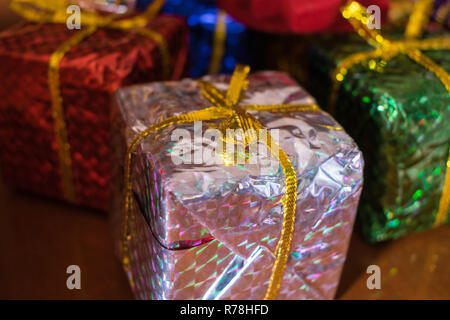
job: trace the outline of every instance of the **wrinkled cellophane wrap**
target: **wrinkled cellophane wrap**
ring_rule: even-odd
[[[275,258],[273,253],[280,235],[283,209],[279,201],[284,193],[284,176],[279,164],[263,174],[258,165],[248,163],[238,166],[194,164],[174,165],[170,152],[177,146],[171,140],[171,133],[178,128],[186,129],[193,135],[193,123],[187,123],[167,128],[153,134],[140,145],[133,156],[132,171],[134,210],[131,214],[129,246],[131,270],[131,287],[138,299],[262,299],[266,291]],[[291,250],[278,299],[330,299],[334,296],[345,259],[362,185],[363,158],[355,143],[343,130],[328,129],[323,125],[341,128],[326,112],[318,111],[285,113],[251,112],[267,129],[279,129],[279,143],[293,163],[298,179],[298,194],[295,229]],[[196,81],[186,79],[179,82],[156,83],[122,89],[117,92],[117,113],[115,117],[117,159],[123,159],[126,146],[136,134],[163,118],[208,107],[210,103],[200,95],[200,89]],[[244,104],[315,103],[311,97],[284,73],[260,72],[249,76],[249,87],[240,101]],[[112,218],[117,246],[121,244],[121,226],[123,210],[118,194]],[[216,76],[205,78],[222,90],[227,90],[230,76]],[[203,122],[203,130],[218,124],[220,120]],[[117,193],[123,187],[117,182]]]
[[[450,122],[450,97],[446,89],[436,76],[404,55],[399,55],[386,63],[377,63],[375,70],[369,70],[367,63],[352,68],[341,85],[336,104],[336,118],[357,142],[364,154],[366,164],[364,189],[360,206],[358,223],[366,239],[371,242],[376,242],[396,238],[412,231],[418,231],[430,228],[434,225],[445,180],[447,158],[449,149],[450,133],[448,126]],[[313,47],[310,53],[310,70],[311,92],[323,105],[327,105],[328,96],[330,92],[330,76],[337,62],[353,53],[371,49],[358,35],[344,36],[331,35]],[[448,72],[450,72],[450,55],[448,51],[424,51],[425,54]]]
[[[131,31],[126,32],[104,28],[97,31],[69,50],[60,63],[59,75],[63,110],[68,134],[72,164],[73,181],[76,203],[98,209],[109,210],[111,187],[111,147],[111,94],[121,86],[155,80],[162,80],[163,75],[160,50],[154,41]],[[62,184],[57,144],[49,89],[48,72],[50,56],[66,41],[77,34],[78,30],[68,30],[65,24],[20,24],[0,34],[0,129],[0,162],[4,182],[13,187],[54,198],[63,199]],[[161,34],[167,41],[173,75],[177,78],[181,77],[186,59],[187,33],[186,26],[180,18],[161,16],[152,20],[147,27]]]
[[[194,78],[198,78],[210,73],[210,66],[214,42],[216,26],[218,22],[219,9],[214,0],[167,0],[162,8],[162,12],[170,14],[178,15],[186,19],[189,29],[189,39],[190,43],[189,52],[189,63],[190,77]],[[226,26],[225,37],[223,44],[223,53],[220,64],[219,73],[231,74],[237,63],[251,64],[251,58],[249,44],[249,31],[244,25],[238,22],[228,15],[226,15],[225,22]],[[137,9],[143,11],[154,0],[137,0],[136,5]]]

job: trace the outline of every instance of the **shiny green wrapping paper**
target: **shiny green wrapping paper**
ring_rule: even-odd
[[[352,68],[340,86],[335,106],[335,117],[356,141],[363,152],[366,164],[365,173],[365,185],[359,210],[359,225],[365,238],[370,242],[376,242],[397,238],[411,231],[420,231],[434,226],[439,206],[439,202],[444,185],[450,137],[450,96],[444,86],[434,74],[404,55],[400,55],[387,62],[376,60],[376,67],[371,71],[368,62]],[[330,36],[312,47],[309,54],[310,91],[324,107],[328,105],[331,83],[331,75],[338,62],[353,53],[371,49],[358,35],[348,35]],[[424,51],[425,54],[448,72],[450,72],[450,53],[446,51]],[[448,212],[445,221],[449,221]]]

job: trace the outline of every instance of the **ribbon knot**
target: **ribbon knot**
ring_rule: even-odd
[[[211,84],[202,80],[197,81],[202,89],[200,93],[218,108],[228,109],[230,113],[217,127],[221,131],[224,138],[224,152],[226,149],[226,144],[231,143],[235,144],[237,142],[236,135],[229,137],[226,132],[227,129],[242,129],[243,141],[245,147],[257,140],[257,129],[256,120],[242,108],[238,104],[242,94],[248,87],[248,81],[246,78],[250,70],[248,66],[237,65],[235,71],[235,75],[231,80],[229,88],[225,95]],[[246,156],[246,160],[250,159]]]

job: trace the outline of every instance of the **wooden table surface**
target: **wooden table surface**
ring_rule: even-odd
[[[0,298],[5,299],[132,299],[133,297],[119,261],[114,254],[108,217],[94,211],[79,208],[30,195],[26,195],[9,190],[0,183]],[[338,299],[450,299],[450,226],[443,226],[436,229],[408,236],[398,240],[377,245],[366,245],[357,235],[353,235],[337,296]],[[81,269],[81,290],[68,290],[66,286],[66,268],[70,265],[79,265]],[[365,284],[369,276],[366,272],[368,266],[374,264],[381,267],[381,290],[369,290]]]

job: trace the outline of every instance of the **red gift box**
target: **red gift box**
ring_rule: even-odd
[[[164,55],[160,43],[131,29],[125,31],[107,27],[101,28],[72,47],[63,57],[59,64],[59,88],[62,105],[61,118],[66,126],[67,144],[62,143],[59,136],[52,97],[49,88],[50,80],[49,61],[54,53],[67,41],[84,30],[68,30],[65,24],[29,23],[18,25],[0,34],[0,102],[0,164],[4,182],[14,187],[51,197],[68,200],[65,183],[70,183],[73,191],[73,202],[81,205],[104,210],[109,210],[111,172],[110,167],[111,143],[110,114],[112,93],[121,86],[163,79],[163,67],[167,65],[172,79],[178,79],[183,75],[187,49],[187,29],[183,20],[170,16],[159,16],[150,20],[145,29],[164,38],[167,50]],[[71,162],[69,167],[71,179],[67,180],[60,154],[65,146]],[[165,56],[169,63],[162,63]]]

